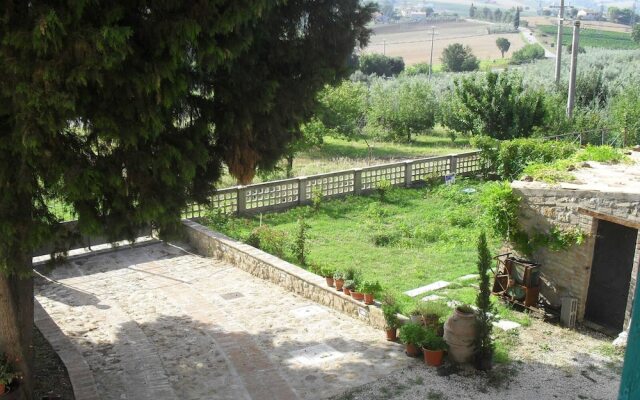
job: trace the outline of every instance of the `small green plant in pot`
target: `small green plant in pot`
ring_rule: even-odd
[[[320,268],[320,275],[324,277],[326,280],[327,286],[332,287],[334,286],[334,280],[333,276],[335,271],[335,268],[326,265],[322,265]]]
[[[425,336],[422,345],[423,352],[424,358],[426,364],[432,366],[439,366],[442,364],[444,353],[447,347],[446,343],[442,337],[438,335],[436,331],[432,329],[426,329]]]
[[[382,310],[385,321],[385,325],[386,335],[388,341],[396,341],[397,337],[396,335],[399,324],[398,314],[400,311],[399,307],[394,296],[390,294],[384,294],[382,302]]]
[[[419,346],[424,342],[426,333],[425,329],[421,325],[413,323],[408,323],[401,326],[399,332],[399,337],[402,343],[404,343],[406,347],[406,354],[411,357],[417,357],[419,354]]]
[[[343,291],[345,295],[350,295],[351,291],[356,288],[356,282],[360,280],[361,272],[354,268],[347,268],[344,273],[344,280]]]
[[[360,290],[362,279],[359,271],[358,271],[349,282],[350,287],[350,291],[351,297],[355,300],[361,301],[364,300],[364,295]]]
[[[418,309],[420,312],[422,317],[422,321],[425,327],[433,329],[438,333],[442,330],[442,326],[452,311],[448,305],[441,301],[428,301],[419,305]]]
[[[365,304],[370,305],[374,303],[374,299],[376,294],[380,292],[382,288],[379,282],[375,281],[366,280],[359,283],[358,290],[364,294],[364,300]]]

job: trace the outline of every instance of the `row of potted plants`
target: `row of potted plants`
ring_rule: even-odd
[[[378,281],[366,280],[362,279],[362,275],[360,270],[354,268],[350,268],[343,270],[339,270],[326,266],[318,267],[312,265],[311,271],[325,278],[327,286],[331,287],[335,287],[337,291],[341,291],[346,295],[351,296],[354,300],[361,301],[368,305],[374,304],[376,294],[380,292],[382,288]]]

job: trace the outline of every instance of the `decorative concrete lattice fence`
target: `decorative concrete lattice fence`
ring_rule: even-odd
[[[202,218],[208,209],[218,210],[223,213],[242,215],[281,210],[311,203],[315,191],[319,192],[323,199],[366,193],[376,189],[380,181],[387,180],[391,185],[409,187],[420,182],[453,174],[460,175],[470,175],[481,171],[480,150],[459,154],[412,160],[329,173],[227,188],[218,190],[211,200],[211,205],[190,204],[183,214],[184,218]]]

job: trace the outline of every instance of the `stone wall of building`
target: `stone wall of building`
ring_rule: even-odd
[[[582,320],[584,316],[598,223],[598,219],[579,211],[580,208],[640,224],[640,198],[637,194],[617,192],[604,192],[593,190],[580,190],[552,188],[537,182],[523,182],[517,181],[512,183],[512,188],[522,199],[520,211],[520,223],[527,232],[531,233],[536,230],[547,232],[554,226],[563,229],[579,228],[589,235],[581,245],[574,245],[564,251],[552,251],[548,249],[541,249],[533,255],[534,261],[541,263],[542,281],[541,293],[553,304],[560,305],[562,297],[569,296],[578,298],[578,320]],[[627,309],[627,322],[630,315],[632,299],[635,289],[640,257],[640,236],[639,234],[630,286],[630,291]]]
[[[270,281],[304,297],[362,320],[378,329],[384,329],[385,323],[380,307],[376,305],[368,306],[326,285],[325,279],[301,268],[246,244],[238,242],[195,222],[184,219],[183,223],[185,236],[190,245],[202,255],[221,259],[259,278]]]

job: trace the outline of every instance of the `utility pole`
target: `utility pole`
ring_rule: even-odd
[[[432,73],[432,67],[434,42],[435,28],[435,26],[432,26],[431,45],[430,55],[429,68],[428,80],[430,80]]]
[[[571,57],[571,62],[569,83],[568,96],[567,108],[566,112],[568,117],[571,118],[573,112],[575,97],[575,85],[576,77],[577,59],[579,51],[579,39],[580,21],[574,21],[573,34]]]
[[[560,83],[561,65],[562,46],[563,32],[564,5],[564,0],[560,0],[560,6],[558,16],[557,38],[556,49],[555,77],[555,83],[557,87]]]

